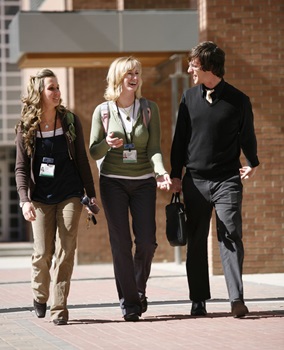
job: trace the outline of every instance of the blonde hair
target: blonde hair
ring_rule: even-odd
[[[142,68],[141,63],[137,59],[132,56],[127,57],[120,57],[113,61],[109,69],[106,80],[107,80],[107,87],[104,94],[104,98],[109,101],[116,101],[119,97],[122,91],[122,83],[125,76],[127,72],[137,68],[141,76],[142,72]],[[136,98],[140,98],[141,96],[142,79],[140,79],[138,87],[135,94]]]
[[[23,105],[21,113],[21,119],[15,128],[17,133],[18,127],[23,133],[24,144],[28,155],[32,154],[34,147],[33,143],[35,134],[41,121],[42,110],[41,103],[41,94],[44,89],[44,79],[48,77],[57,77],[52,70],[45,68],[38,72],[35,76],[30,76],[29,82],[27,86],[27,95],[21,98]],[[62,101],[61,98],[59,104],[55,109],[59,112],[65,112],[66,108],[61,105]]]

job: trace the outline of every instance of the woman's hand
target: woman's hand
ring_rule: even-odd
[[[96,208],[92,209],[96,212],[94,213],[96,214],[98,213],[100,209],[98,205],[98,201],[97,201],[96,197],[91,197],[90,200],[90,204]],[[95,212],[90,211],[88,212],[91,214],[92,214]]]
[[[26,220],[31,222],[36,220],[36,214],[35,209],[32,203],[30,202],[25,202],[22,207],[22,212],[25,219]]]
[[[157,186],[159,189],[169,191],[169,190],[171,186],[172,182],[170,178],[169,174],[166,173],[166,174],[159,176],[156,178],[157,184]]]
[[[112,148],[118,148],[122,146],[123,144],[123,140],[122,138],[114,137],[114,134],[115,133],[111,132],[106,136],[106,141],[108,145]]]
[[[98,203],[96,197],[91,197],[90,200],[90,204],[93,205],[94,204],[98,206]]]
[[[88,197],[84,197],[84,199],[86,198],[88,199],[88,204],[81,201],[82,205],[83,203],[88,215],[98,214],[97,213],[101,210],[100,209],[98,205],[97,199],[94,197],[88,198]]]

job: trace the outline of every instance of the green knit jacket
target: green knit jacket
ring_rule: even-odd
[[[156,103],[149,101],[151,112],[151,118],[148,127],[144,126],[141,108],[139,109],[136,121],[134,123],[132,131],[132,141],[137,151],[137,163],[123,163],[123,146],[117,149],[110,148],[105,139],[105,131],[101,119],[101,105],[97,106],[93,113],[90,140],[90,154],[93,159],[98,160],[104,157],[104,159],[100,169],[102,174],[109,175],[133,177],[137,177],[154,172],[156,176],[162,175],[166,173],[163,162],[160,146],[160,117],[158,107]],[[117,111],[116,105],[112,100],[109,104],[109,120],[108,133],[113,132],[115,136],[124,140],[124,144],[129,143],[126,139],[121,119]],[[129,133],[127,136],[130,141],[131,137]]]

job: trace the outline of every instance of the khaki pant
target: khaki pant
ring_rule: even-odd
[[[36,301],[40,303],[44,303],[48,301],[50,284],[51,279],[50,272],[53,257],[54,255],[53,290],[51,297],[50,315],[52,320],[60,318],[68,320],[67,299],[69,293],[71,276],[73,269],[78,227],[82,206],[79,198],[74,197],[57,204],[49,205],[37,202],[33,202],[36,212],[36,219],[32,224],[34,243],[34,251],[32,257],[32,286],[33,296]]]

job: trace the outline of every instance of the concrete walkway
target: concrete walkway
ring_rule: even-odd
[[[138,323],[124,322],[119,308],[111,264],[75,266],[72,281],[70,295],[68,301],[70,317],[68,326],[55,326],[50,321],[48,311],[45,319],[38,319],[33,311],[30,284],[30,257],[1,257],[0,262],[0,349],[38,349],[42,350],[57,349],[99,349],[176,350],[181,349],[194,350],[219,349],[284,350],[284,274],[252,275],[244,275],[245,299],[251,314],[241,319],[235,319],[231,316],[225,283],[223,276],[211,276],[211,289],[212,299],[207,304],[208,317],[190,317],[190,304],[188,300],[188,291],[184,264],[178,265],[171,263],[154,263],[148,285],[149,308]]]

